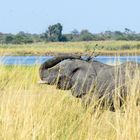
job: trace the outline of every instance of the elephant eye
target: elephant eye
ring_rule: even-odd
[[[97,76],[95,75],[97,74],[93,74],[93,73],[88,76],[92,78]]]

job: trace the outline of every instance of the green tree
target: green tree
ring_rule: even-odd
[[[80,38],[79,36],[80,39],[78,40],[85,41],[89,41],[93,40],[93,36],[92,33],[91,33],[87,30],[82,30],[80,34]]]
[[[55,42],[60,41],[62,41],[62,32],[63,28],[61,24],[59,23],[52,25],[48,27],[48,29],[45,34],[45,38],[49,41]]]
[[[13,43],[14,39],[14,36],[10,34],[5,37],[5,42],[6,44]]]
[[[15,35],[14,43],[17,44],[22,44],[33,43],[34,42],[33,39],[33,35],[26,33],[25,33],[23,31],[19,32],[19,33]]]
[[[23,44],[24,42],[24,36],[20,35],[21,34],[16,34],[18,35],[15,35],[14,43],[17,44]]]
[[[71,34],[74,35],[79,35],[79,31],[77,29],[73,29],[75,30],[71,31]]]

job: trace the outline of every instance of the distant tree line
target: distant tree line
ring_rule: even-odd
[[[127,28],[125,28],[123,32],[119,31],[107,31],[100,33],[92,33],[90,32],[86,29],[84,29],[79,32],[78,30],[74,29],[71,33],[67,34],[63,34],[62,32],[63,30],[63,26],[59,23],[53,25],[52,26],[51,24],[45,32],[40,34],[36,34],[26,33],[22,31],[16,34],[7,33],[9,34],[1,33],[0,31],[0,44],[23,44],[41,42],[60,42],[77,41],[91,41],[116,40],[125,40],[129,41],[133,40],[140,41],[140,33],[136,33],[136,32],[131,30]]]

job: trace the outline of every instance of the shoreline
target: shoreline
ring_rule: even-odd
[[[106,55],[107,56],[115,56],[136,55],[140,55],[140,41],[87,41],[83,42],[52,42],[44,43],[26,44],[0,44],[0,56],[42,56],[55,56],[63,54],[74,55],[89,55],[89,56],[94,52],[102,56]],[[98,47],[95,46],[98,45]]]
[[[55,56],[66,55],[70,55],[85,56],[89,56],[91,55],[91,51],[90,53],[85,52],[87,53],[83,52],[69,52],[71,53],[65,52],[44,52],[46,53],[38,52],[23,52],[25,53],[21,52],[17,52],[13,53],[14,52],[9,52],[1,53],[0,51],[0,55],[1,57],[4,56]],[[113,51],[107,52],[109,51],[105,52],[107,51],[101,52],[95,52],[95,55],[102,56],[130,56],[128,55],[132,56],[136,55],[140,55],[140,50],[138,51],[132,51],[128,50],[127,52],[127,50],[122,52],[117,51]]]

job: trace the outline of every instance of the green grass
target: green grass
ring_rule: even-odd
[[[80,99],[72,97],[70,91],[64,91],[56,89],[55,86],[42,85],[38,85],[37,82],[39,80],[38,71],[39,66],[10,66],[2,66],[1,64],[0,71],[1,76],[0,81],[0,139],[9,140],[61,140],[121,140],[119,139],[128,140],[138,140],[140,137],[140,111],[138,107],[134,104],[134,100],[135,99],[131,98],[128,103],[124,114],[119,110],[112,112],[108,110],[99,110],[93,111],[92,107],[85,109]],[[137,80],[134,81],[130,88],[132,93],[136,93]]]
[[[39,43],[33,44],[15,45],[5,45],[7,44],[0,45],[0,55],[55,55],[59,53],[70,53],[81,54],[85,53],[85,50],[91,51],[94,49],[96,49],[96,52],[100,52],[102,56],[103,55],[108,55],[121,54],[121,55],[126,54],[140,54],[140,42],[138,41],[92,41],[88,42],[69,42],[63,43],[59,42],[53,43]],[[95,45],[97,44],[99,45],[95,48]]]

